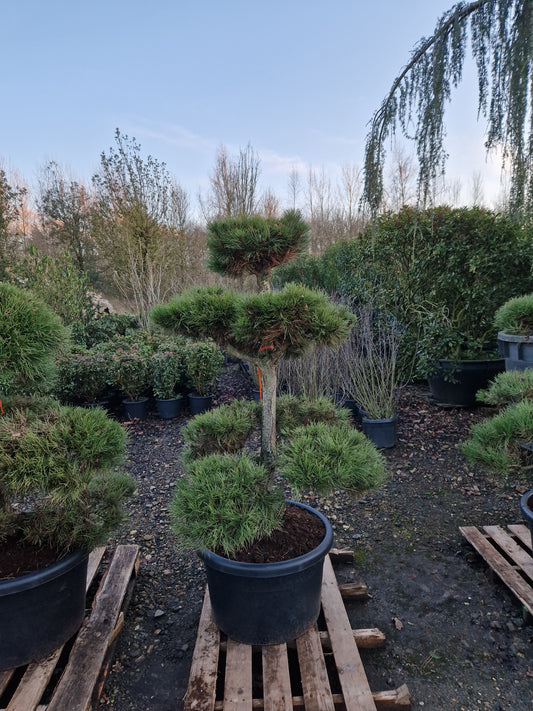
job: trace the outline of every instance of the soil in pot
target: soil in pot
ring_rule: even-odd
[[[311,515],[304,509],[294,506],[287,506],[285,510],[282,528],[273,532],[270,536],[261,538],[249,546],[238,551],[231,556],[231,560],[250,563],[269,563],[289,560],[305,554],[316,548],[324,538],[324,525],[318,517]],[[214,551],[224,557],[224,551]]]

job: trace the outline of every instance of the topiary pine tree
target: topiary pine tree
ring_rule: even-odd
[[[208,227],[207,245],[210,252],[208,263],[209,268],[216,273],[237,278],[248,275],[256,275],[259,291],[270,290],[270,277],[272,269],[283,264],[301,253],[308,243],[309,228],[302,219],[299,211],[286,211],[281,219],[243,216],[211,222]]]
[[[331,303],[324,294],[293,283],[276,292],[266,290],[266,283],[273,267],[295,256],[303,244],[307,230],[298,213],[290,212],[277,221],[256,217],[226,220],[210,225],[211,236],[219,234],[219,242],[213,247],[214,236],[210,243],[212,268],[228,275],[255,274],[264,289],[256,294],[239,294],[222,287],[195,288],[152,310],[152,318],[159,326],[196,338],[214,338],[227,352],[249,361],[260,369],[263,395],[261,449],[261,455],[264,463],[270,463],[276,452],[276,411],[277,365],[281,357],[299,357],[313,344],[337,346],[346,338],[355,320],[347,308]],[[284,238],[272,235],[272,228],[277,228],[283,224]],[[257,255],[252,248],[254,242],[257,247]]]

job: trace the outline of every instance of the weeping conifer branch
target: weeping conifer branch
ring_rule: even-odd
[[[457,3],[440,18],[432,36],[421,40],[415,48],[410,60],[394,81],[388,94],[373,117],[366,145],[364,199],[374,213],[379,209],[383,195],[383,169],[386,139],[393,136],[398,126],[404,136],[415,141],[419,166],[418,186],[420,203],[425,205],[437,178],[444,173],[447,155],[444,149],[444,111],[453,89],[460,83],[469,39],[478,77],[478,115],[487,119],[486,151],[499,149],[511,172],[510,207],[515,213],[533,208],[533,0],[478,0],[469,3]]]

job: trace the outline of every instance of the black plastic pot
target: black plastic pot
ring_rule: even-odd
[[[397,444],[397,415],[390,418],[376,419],[362,417],[362,428],[363,432],[374,445],[380,449],[391,448]]]
[[[126,416],[131,419],[138,419],[143,420],[148,416],[149,406],[149,398],[146,397],[140,400],[134,401],[123,400],[123,404]]]
[[[533,339],[529,336],[507,334],[503,332],[498,332],[498,348],[499,352],[505,359],[505,368],[507,371],[514,370],[522,370],[533,367]]]
[[[171,419],[176,417],[180,415],[181,409],[181,405],[182,403],[181,398],[174,398],[170,399],[156,399],[156,405],[159,417],[163,419]]]
[[[44,569],[13,579],[0,581],[0,670],[11,669],[45,657],[65,643],[79,628],[84,619],[88,554],[83,552],[74,552],[58,562]]]
[[[427,379],[432,397],[438,405],[460,407],[471,407],[477,404],[476,395],[478,390],[486,388],[491,380],[499,373],[505,371],[505,363],[503,359],[491,359],[487,360],[457,361],[444,360],[437,363],[435,374]]]
[[[527,492],[521,497],[520,504],[521,513],[524,520],[530,531],[531,535],[532,548],[533,550],[533,489]]]
[[[321,513],[302,503],[286,502],[291,505],[300,506],[320,518],[325,528],[324,539],[316,549],[304,555],[287,561],[272,563],[241,563],[219,556],[208,550],[203,551],[201,555],[206,569],[210,597],[214,620],[221,630],[234,640],[248,644],[263,645],[280,644],[299,636],[319,617],[323,562],[332,545],[333,533],[331,525]]]
[[[202,396],[192,393],[188,393],[188,400],[190,412],[191,415],[195,415],[200,414],[212,408],[213,397],[212,395]]]
[[[346,408],[351,412],[352,417],[355,422],[360,423],[362,415],[361,414],[361,410],[359,405],[357,401],[352,399],[345,399],[343,405]]]

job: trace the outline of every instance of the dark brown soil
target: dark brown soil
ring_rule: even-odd
[[[45,568],[58,560],[57,552],[51,549],[35,546],[11,537],[5,540],[0,546],[0,580],[15,578]]]
[[[289,560],[305,554],[315,549],[324,538],[325,528],[318,517],[296,506],[288,506],[285,510],[281,528],[273,531],[271,535],[263,537],[247,547],[235,552],[231,555],[232,559],[240,562],[265,563]],[[214,551],[223,556],[223,551]]]
[[[533,710],[533,626],[525,623],[522,606],[461,536],[459,526],[520,523],[519,497],[533,482],[522,477],[499,482],[467,462],[457,445],[467,437],[472,424],[492,414],[488,408],[442,410],[430,403],[425,386],[412,386],[403,391],[399,409],[399,443],[384,453],[391,473],[387,484],[356,502],[340,492],[325,498],[309,493],[302,499],[321,510],[334,525],[334,547],[354,550],[354,564],[338,564],[335,568],[339,582],[366,582],[371,598],[346,603],[353,628],[380,628],[388,640],[382,649],[361,651],[371,688],[376,691],[409,686],[413,708],[429,711],[529,711]],[[183,442],[180,430],[189,418],[185,415],[168,422],[152,416],[146,422],[127,424],[130,434],[130,470],[139,487],[132,502],[130,521],[110,543],[135,542],[141,546],[141,565],[134,594],[116,650],[115,660],[101,698],[101,706],[120,711],[173,711],[182,709],[206,579],[200,561],[194,554],[178,551],[170,531],[168,511],[175,480],[183,474],[179,451]],[[231,365],[219,384],[219,402],[237,397],[251,397],[251,391],[236,365]]]

